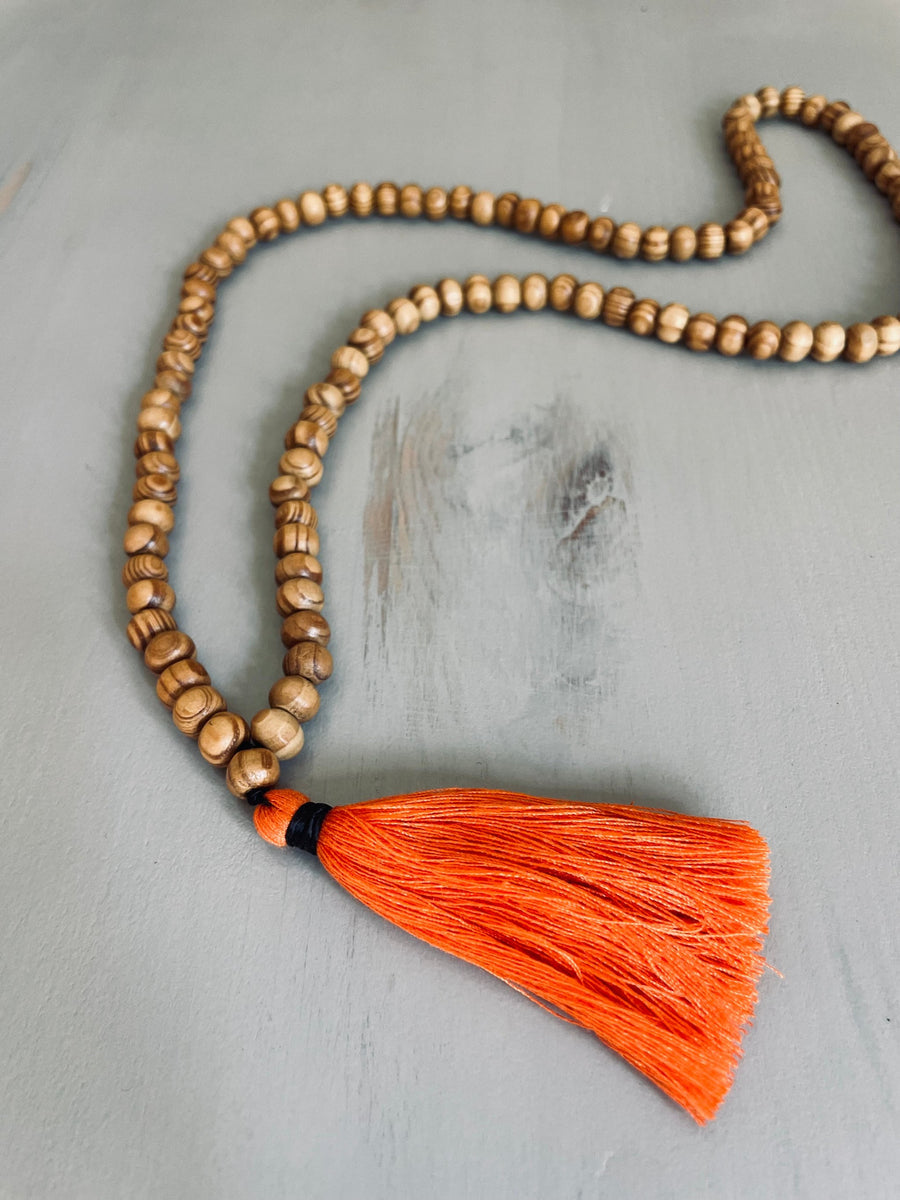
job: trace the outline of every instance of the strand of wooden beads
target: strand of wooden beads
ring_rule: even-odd
[[[180,410],[191,394],[195,369],[214,318],[218,287],[259,243],[347,215],[468,220],[479,226],[493,225],[623,258],[708,260],[747,252],[781,216],[779,177],[756,132],[756,121],[778,114],[829,134],[849,151],[890,203],[894,217],[900,221],[900,161],[882,134],[847,105],[791,87],[779,92],[770,87],[737,99],[723,118],[726,143],[745,188],[745,207],[728,224],[642,228],[508,193],[497,197],[462,186],[451,189],[357,183],[348,191],[337,184],[236,217],[186,270],[178,311],[164,339],[152,389],[142,397],[135,448],[137,475],[124,543],[128,636],[157,678],[157,692],[180,730],[196,740],[206,761],[227,769],[227,782],[234,795],[250,797],[278,782],[280,761],[298,754],[304,743],[303,725],[319,711],[318,686],[331,675],[330,628],[324,615],[317,514],[308,497],[323,475],[323,458],[345,409],[359,398],[363,380],[398,334],[405,337],[440,316],[550,309],[696,351],[763,359],[865,362],[900,350],[900,318],[890,314],[857,324],[757,321],[733,314],[721,319],[677,304],[637,298],[627,287],[578,282],[572,275],[502,275],[491,283],[483,274],[416,287],[381,310],[370,310],[333,355],[326,379],[309,387],[299,419],[291,426],[269,497],[275,511],[276,601],[282,618],[283,676],[271,688],[268,705],[249,722],[230,709],[198,660],[193,640],[176,626],[174,593],[165,564],[180,471],[174,450],[181,431]]]

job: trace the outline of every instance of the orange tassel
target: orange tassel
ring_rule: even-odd
[[[757,996],[756,984],[764,965],[760,947],[768,926],[768,854],[765,840],[747,824],[618,805],[590,805],[487,790],[451,789],[390,797],[333,809],[320,806],[318,843],[307,844],[341,886],[372,909],[422,940],[486,969],[553,1013],[592,1031],[702,1123],[713,1117],[730,1086]],[[290,823],[307,798],[291,790],[269,790],[253,816],[262,837],[283,846]]]

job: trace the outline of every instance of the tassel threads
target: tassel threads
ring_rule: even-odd
[[[729,1089],[757,997],[756,984],[764,965],[760,947],[767,928],[768,850],[762,837],[746,824],[615,805],[591,805],[484,790],[451,789],[381,799],[322,812],[317,854],[328,872],[357,899],[415,936],[489,971],[552,1012],[592,1031],[701,1122],[711,1119]],[[299,793],[271,790],[253,816],[260,834],[281,846],[299,810],[315,808]]]

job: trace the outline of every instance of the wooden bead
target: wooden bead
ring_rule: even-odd
[[[361,394],[361,380],[351,372],[343,368],[332,368],[326,377],[325,382],[332,384],[339,389],[346,404],[354,404]]]
[[[252,719],[250,729],[253,740],[272,752],[280,760],[289,759],[299,753],[304,744],[304,734],[299,722],[292,714],[281,708],[267,708],[259,711]]]
[[[297,552],[290,554],[278,560],[275,571],[276,582],[281,585],[287,580],[295,578],[308,578],[320,584],[322,577],[322,568],[319,560],[310,554]]]
[[[143,395],[140,404],[141,410],[153,407],[168,409],[178,416],[182,405],[182,399],[170,391],[163,389],[153,389]]]
[[[693,228],[682,224],[671,231],[669,246],[669,256],[673,261],[682,262],[688,261],[695,256],[697,249],[697,236]]]
[[[397,331],[395,323],[390,314],[381,309],[369,310],[363,314],[360,320],[360,326],[373,330],[381,339],[385,346],[391,345],[396,335]]]
[[[565,214],[560,223],[559,234],[561,240],[568,245],[582,245],[586,240],[590,223],[590,219],[587,213],[576,209]]]
[[[697,257],[703,260],[712,260],[721,257],[725,249],[725,233],[723,227],[717,223],[705,223],[697,228]]]
[[[458,220],[464,220],[468,218],[471,203],[473,196],[471,189],[464,185],[458,185],[451,190],[448,196],[448,210],[451,217]]]
[[[900,321],[897,317],[890,315],[876,317],[871,323],[872,327],[876,330],[878,341],[877,356],[889,356],[895,354],[900,348]]]
[[[166,533],[172,532],[175,522],[174,511],[170,505],[164,502],[155,500],[142,500],[133,504],[128,513],[128,521],[130,525],[146,523],[152,524]]]
[[[289,523],[278,528],[274,534],[273,545],[275,555],[280,558],[295,552],[309,553],[315,556],[319,554],[319,535],[315,529],[304,523]]]
[[[226,710],[214,714],[203,724],[198,736],[198,747],[203,758],[214,766],[221,767],[227,766],[235,754],[249,737],[249,727],[240,715]]]
[[[448,317],[456,316],[461,312],[464,305],[464,297],[461,284],[456,279],[446,278],[439,281],[437,288],[441,303],[441,311],[443,316]]]
[[[752,226],[746,221],[735,219],[726,224],[724,228],[727,252],[732,255],[740,255],[746,252],[754,243],[754,231]]]
[[[244,241],[235,231],[225,228],[216,239],[216,246],[223,250],[235,265],[240,265],[247,259],[248,247]]]
[[[748,323],[741,315],[733,314],[726,317],[719,322],[716,337],[716,348],[720,354],[730,357],[737,356],[743,352],[745,345],[748,327]]]
[[[633,222],[628,222],[618,227],[612,239],[612,253],[615,257],[626,260],[636,258],[640,247],[642,232],[640,226]]]
[[[515,209],[514,222],[516,231],[525,235],[534,233],[537,229],[542,207],[541,202],[535,198],[518,199]]]
[[[630,309],[627,320],[627,324],[630,331],[638,336],[648,336],[655,331],[656,321],[660,306],[658,302],[650,298],[637,301]]]
[[[606,293],[603,303],[601,317],[602,322],[608,326],[616,328],[624,326],[635,300],[634,293],[629,289],[619,286],[611,289]]]
[[[383,341],[373,330],[359,325],[347,338],[348,345],[355,347],[363,353],[370,364],[374,364],[380,361],[383,356],[385,348]]]
[[[202,349],[201,341],[188,330],[173,326],[163,339],[163,346],[167,349],[177,349],[189,354],[193,360],[198,359]]]
[[[143,653],[151,639],[159,633],[176,628],[176,623],[170,612],[157,608],[143,610],[133,615],[126,628],[126,635],[133,646]]]
[[[273,480],[269,488],[269,495],[270,503],[278,509],[286,500],[306,500],[310,493],[308,485],[296,475],[280,475]]]
[[[801,106],[800,113],[800,120],[803,125],[811,128],[818,125],[823,111],[827,104],[827,99],[824,95],[816,94],[805,99]]]
[[[125,553],[129,555],[146,554],[153,554],[163,557],[168,553],[169,547],[168,538],[165,532],[151,523],[142,522],[130,526],[124,536],[123,542]]]
[[[324,406],[307,403],[301,411],[300,420],[311,423],[319,427],[329,440],[337,433],[338,419],[334,412]]]
[[[402,216],[411,219],[420,217],[423,211],[424,199],[421,187],[416,184],[407,184],[401,188],[399,199],[399,210]]]
[[[578,286],[577,281],[571,274],[565,273],[553,277],[549,285],[549,297],[550,305],[554,310],[562,312],[570,310],[574,301],[574,297]]]
[[[156,366],[157,370],[174,370],[191,376],[195,370],[195,364],[191,356],[182,351],[174,350],[164,350],[157,359]]]
[[[573,301],[572,310],[577,317],[587,320],[597,320],[600,316],[604,302],[604,290],[597,282],[586,282],[577,288]]]
[[[539,311],[546,307],[548,296],[548,281],[543,274],[533,273],[526,276],[522,281],[522,304],[528,311]]]
[[[298,205],[291,199],[285,198],[278,201],[274,207],[282,233],[293,233],[300,227],[301,217]]]
[[[177,662],[187,659],[192,659],[196,651],[194,641],[182,630],[174,629],[161,632],[151,639],[144,650],[144,663],[153,673],[158,675]]]
[[[312,528],[316,528],[318,520],[317,513],[311,504],[304,500],[294,499],[288,499],[281,503],[275,510],[275,521],[276,529],[290,523],[297,523],[306,525]]]
[[[126,593],[126,604],[130,613],[135,614],[143,609],[158,608],[170,612],[175,606],[176,598],[174,590],[169,583],[161,579],[141,579],[130,586]]]
[[[539,218],[537,231],[540,237],[546,240],[556,240],[559,235],[561,223],[566,213],[565,208],[558,204],[550,204],[543,207]]]
[[[343,217],[348,212],[349,204],[349,198],[346,189],[340,184],[331,183],[323,189],[322,198],[326,208],[328,216],[335,219]]]
[[[313,641],[322,646],[327,646],[331,635],[330,627],[326,619],[319,613],[312,610],[301,610],[291,614],[283,621],[281,633],[282,641],[285,647],[289,648],[303,641]]]
[[[278,782],[280,774],[279,761],[271,751],[263,747],[238,750],[228,762],[226,780],[229,789],[233,795],[240,799],[255,791],[273,788]]]
[[[284,709],[292,714],[299,722],[303,723],[313,718],[319,710],[320,699],[317,689],[308,679],[300,676],[284,676],[271,687],[269,694],[269,703],[271,707]]]
[[[226,701],[216,689],[208,685],[191,687],[176,698],[172,711],[174,723],[181,732],[192,738],[197,738],[205,722],[215,714],[226,709]]]
[[[156,689],[158,697],[165,706],[171,709],[179,697],[190,688],[209,685],[210,679],[204,667],[192,658],[178,658],[163,668],[158,674]]]
[[[763,120],[775,116],[779,112],[781,95],[778,90],[772,86],[768,86],[758,90],[756,94],[761,106],[761,111],[760,115]]]
[[[374,193],[372,186],[365,182],[357,182],[351,189],[349,195],[349,207],[354,216],[361,218],[370,216],[375,206]]]
[[[590,248],[597,253],[604,253],[608,251],[614,237],[616,230],[615,222],[610,218],[603,215],[594,219],[590,224],[587,234],[587,241]]]
[[[177,501],[177,488],[174,482],[169,476],[162,474],[149,474],[138,478],[133,488],[132,498],[135,502],[146,499],[159,500],[171,505]]]
[[[148,454],[158,452],[172,455],[174,448],[174,443],[167,433],[157,430],[149,430],[139,434],[134,443],[134,457],[139,459]]]
[[[185,280],[191,279],[195,279],[214,284],[218,282],[215,271],[206,264],[199,261],[195,261],[186,268],[184,275]]]
[[[814,331],[814,337],[811,355],[818,362],[831,362],[840,357],[844,350],[846,339],[846,331],[840,323],[826,321],[817,325]]]
[[[860,142],[871,135],[879,133],[878,127],[871,122],[865,120],[853,125],[845,139],[845,148],[856,157],[856,152]]]
[[[149,407],[141,410],[138,415],[137,424],[139,432],[144,432],[150,430],[158,430],[167,434],[173,441],[177,440],[181,433],[181,423],[177,413],[163,407]]]
[[[382,182],[375,187],[375,204],[378,214],[382,216],[393,216],[397,214],[399,203],[399,191],[395,184],[388,182]]]
[[[184,280],[181,290],[182,296],[198,296],[202,300],[211,304],[215,303],[217,295],[217,289],[215,283],[210,283],[195,277],[191,277]]]
[[[691,315],[685,327],[683,339],[686,348],[694,352],[706,352],[714,345],[717,332],[717,325],[716,318],[711,314],[702,312]]]
[[[256,232],[252,223],[247,217],[239,216],[230,220],[226,225],[226,229],[236,234],[244,242],[248,250],[257,244],[257,237]]]
[[[825,132],[830,134],[836,121],[842,114],[850,111],[850,105],[843,101],[834,101],[826,104],[822,111],[819,120],[819,126]]]
[[[900,163],[895,159],[890,159],[884,162],[874,176],[875,185],[882,194],[889,195],[897,188],[900,177]]]
[[[284,474],[290,474],[295,475],[302,479],[311,487],[316,486],[323,476],[323,463],[318,454],[303,445],[286,451],[279,461],[279,473]]]
[[[509,229],[513,227],[516,207],[520,198],[516,193],[508,192],[498,196],[495,208],[495,223],[501,227]]]
[[[448,210],[448,197],[446,191],[440,187],[432,187],[424,194],[423,205],[424,213],[428,219],[433,221],[442,220],[446,217]]]
[[[162,558],[154,554],[146,553],[136,555],[128,559],[123,567],[122,574],[123,583],[127,588],[141,579],[149,579],[166,580],[168,576],[168,570]]]
[[[690,315],[689,311],[683,304],[671,303],[662,307],[659,312],[656,323],[656,335],[659,340],[668,344],[678,343],[682,337]]]
[[[306,405],[317,405],[327,408],[339,418],[344,412],[346,407],[346,400],[340,388],[328,382],[318,382],[308,387],[303,398]],[[370,327],[364,319],[361,323]]]
[[[283,617],[289,616],[291,612],[303,610],[321,611],[324,605],[324,596],[320,584],[310,578],[296,577],[287,580],[278,587],[276,594],[276,602],[279,613]]]
[[[844,357],[847,361],[854,363],[864,363],[870,361],[878,352],[879,339],[877,330],[869,323],[857,323],[847,327]]]
[[[754,122],[760,119],[762,112],[762,106],[757,96],[751,93],[748,93],[741,97],[736,103],[744,107],[747,111],[752,121]]]
[[[484,275],[473,275],[466,280],[464,287],[465,303],[468,310],[473,313],[480,314],[489,311],[492,305],[492,291],[490,283]]]
[[[303,225],[316,227],[326,221],[328,214],[324,200],[319,193],[310,190],[302,192],[298,199],[297,204]]]
[[[500,276],[494,281],[492,291],[492,299],[493,307],[501,313],[508,314],[517,310],[520,306],[522,297],[520,280],[515,276],[508,273]]]
[[[294,449],[300,447],[308,448],[321,457],[326,453],[329,443],[329,438],[324,429],[317,423],[307,420],[301,419],[292,426],[286,435],[284,444],[286,449]],[[303,478],[293,472],[286,472],[286,474],[295,474],[295,477]]]
[[[201,254],[201,261],[213,269],[220,279],[228,278],[234,268],[234,262],[227,250],[217,244],[206,248]]]
[[[779,109],[782,116],[789,119],[797,117],[805,100],[805,92],[799,86],[790,86],[783,89],[780,96]]]
[[[290,647],[284,656],[282,666],[283,673],[289,676],[293,675],[305,677],[315,684],[320,684],[330,678],[333,670],[333,661],[330,652],[323,646],[313,641],[301,641]]]
[[[760,209],[753,207],[742,210],[738,215],[736,220],[744,222],[751,227],[753,233],[754,243],[760,240],[767,234],[769,227],[769,222],[766,213]]]
[[[896,161],[896,153],[891,146],[887,145],[875,146],[866,154],[862,163],[863,174],[870,182],[887,162]]]
[[[406,297],[398,297],[390,302],[387,307],[387,311],[392,319],[398,334],[402,336],[407,336],[417,331],[421,322],[420,314],[415,304]]]
[[[863,122],[864,118],[857,112],[849,110],[839,115],[833,123],[830,132],[833,139],[838,145],[845,145],[849,131],[855,126]]]
[[[766,360],[778,353],[781,337],[781,329],[771,321],[759,321],[748,330],[746,346],[748,354],[756,360]]]
[[[429,285],[421,284],[410,290],[409,298],[415,305],[423,322],[429,322],[441,315],[441,299],[436,290]]]
[[[814,334],[812,329],[806,322],[800,321],[788,322],[782,329],[779,350],[779,357],[786,362],[800,362],[808,356],[814,343]]]
[[[167,477],[172,483],[176,483],[180,477],[180,469],[177,459],[171,454],[161,451],[151,451],[140,456],[135,465],[135,471],[138,478],[150,475],[162,475]]]
[[[645,230],[642,236],[640,246],[640,256],[647,261],[654,262],[664,261],[669,253],[669,233],[667,229],[661,226],[654,226]]]
[[[336,348],[331,357],[331,367],[336,368],[342,368],[350,371],[360,379],[364,378],[369,373],[369,362],[365,355],[358,349],[348,345]]]
[[[261,207],[251,211],[250,220],[254,228],[257,238],[261,241],[271,241],[278,237],[281,231],[280,221],[274,209],[267,207]]]

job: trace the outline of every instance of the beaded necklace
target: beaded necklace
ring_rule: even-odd
[[[208,763],[224,769],[230,792],[253,805],[255,828],[270,843],[308,849],[357,898],[422,939],[490,970],[554,1013],[592,1030],[702,1122],[712,1117],[728,1090],[754,1006],[768,911],[768,855],[764,839],[746,824],[612,805],[587,805],[489,790],[451,789],[383,799],[335,809],[278,786],[281,763],[303,749],[305,724],[319,711],[319,687],[332,673],[313,489],[322,480],[324,455],[346,410],[359,398],[363,382],[391,344],[437,318],[469,313],[553,310],[699,352],[764,359],[865,362],[900,350],[900,319],[890,314],[857,324],[758,321],[751,326],[742,316],[716,317],[563,274],[442,279],[367,313],[332,357],[327,377],[307,388],[303,410],[289,431],[269,497],[274,508],[277,605],[282,618],[283,676],[271,688],[267,705],[248,722],[229,707],[196,657],[194,641],[177,627],[165,558],[175,519],[181,406],[191,395],[194,372],[215,315],[218,289],[256,244],[348,216],[453,219],[504,228],[623,259],[688,261],[743,254],[767,234],[781,216],[778,174],[755,130],[758,119],[779,115],[825,132],[851,153],[900,218],[900,161],[880,131],[847,105],[791,87],[740,96],[722,119],[726,143],[745,189],[745,206],[728,224],[646,228],[509,194],[360,183],[347,190],[336,184],[236,217],[185,271],[178,311],[163,341],[153,385],[141,401],[135,450],[137,479],[124,542],[128,637],[156,678],[156,693]]]

